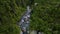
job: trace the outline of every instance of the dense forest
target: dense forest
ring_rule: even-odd
[[[20,0],[0,0],[0,34],[20,34],[20,29],[17,25],[17,23],[20,19],[21,15],[24,13],[25,9],[26,8],[21,7],[20,4]]]
[[[32,6],[30,7],[33,8],[31,13],[30,24],[30,30],[34,30],[42,32],[44,32],[44,34],[60,34],[60,0],[0,0],[0,34],[20,34],[20,29],[17,24],[19,21],[21,17],[24,13],[26,10],[26,6],[28,5]],[[34,3],[38,3],[38,5],[36,6],[34,6]]]
[[[31,27],[30,25],[31,29],[32,29],[42,32],[44,32],[44,34],[60,34],[60,0],[36,0],[34,1],[38,3],[39,4],[35,7],[34,7],[31,17],[31,25],[30,23]]]

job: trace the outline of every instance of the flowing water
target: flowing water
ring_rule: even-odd
[[[22,30],[27,32],[28,33],[24,33],[24,34],[28,34],[29,32],[29,28],[30,20],[31,10],[29,6],[27,6],[27,9],[25,13],[22,17],[20,23],[19,21],[20,25],[19,23],[21,29]],[[34,31],[34,30],[30,32],[30,34],[37,34],[37,31]],[[21,31],[20,34],[23,34],[23,32]],[[39,34],[42,34],[40,31]]]

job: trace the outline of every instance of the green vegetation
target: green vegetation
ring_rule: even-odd
[[[44,34],[60,34],[60,0],[0,0],[0,34],[20,34],[20,30],[16,23],[19,21],[22,15],[25,11],[26,10],[26,6],[29,5],[31,6],[34,5],[34,1],[35,2],[39,4],[37,6],[33,6],[33,11],[32,9],[31,17],[30,30],[34,30],[38,31],[38,30],[42,32],[44,32]]]
[[[32,12],[31,19],[30,29],[38,31],[38,30],[42,32],[44,32],[44,34],[60,34],[60,0],[36,0],[34,1],[38,3],[39,4],[35,7],[34,8]]]
[[[25,9],[26,8],[21,7],[19,2],[21,1],[19,0],[0,0],[0,34],[20,34],[20,29],[17,25],[16,23],[20,20],[21,15],[24,13]]]

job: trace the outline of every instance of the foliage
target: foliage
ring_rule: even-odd
[[[33,30],[40,30],[40,31],[45,33],[43,34],[60,34],[60,0],[0,0],[0,34],[20,34],[20,30],[18,26],[16,24],[20,19],[22,15],[25,11],[27,5],[31,5],[29,6],[34,5],[35,1],[36,2],[39,4],[37,6],[33,6],[33,9],[31,14],[31,18],[30,29]]]
[[[19,4],[20,0],[0,0],[0,34],[20,34],[20,28],[16,24],[19,21],[22,14],[24,13],[25,10],[26,9],[20,6],[20,3]],[[19,2],[18,2],[19,1]]]
[[[38,3],[39,4],[35,7],[34,8],[32,12],[31,17],[30,29],[33,30],[40,30],[40,31],[45,33],[46,34],[60,34],[60,6],[59,8],[60,4],[60,0],[36,0],[34,1]]]

